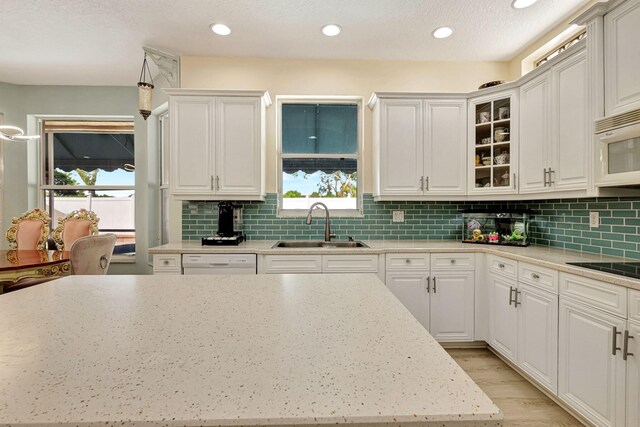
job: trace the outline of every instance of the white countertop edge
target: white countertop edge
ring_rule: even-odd
[[[202,246],[199,241],[185,241],[178,243],[172,243],[148,249],[150,254],[221,253],[236,253],[264,255],[339,254],[352,254],[421,253],[440,253],[444,252],[461,253],[480,253],[489,254],[537,265],[580,276],[633,289],[640,290],[640,280],[627,277],[569,265],[565,262],[620,262],[625,261],[640,262],[640,260],[595,254],[572,250],[552,247],[532,245],[525,247],[478,245],[450,240],[380,240],[364,241],[369,248],[271,248],[278,241],[272,240],[249,240],[237,246]],[[533,254],[518,253],[518,251],[527,252],[538,251],[540,255],[544,254],[558,260],[553,261],[537,258]]]

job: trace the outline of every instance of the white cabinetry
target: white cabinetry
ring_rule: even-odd
[[[627,326],[626,335],[623,336],[623,351],[626,351],[627,377],[626,375],[627,384],[626,393],[627,427],[635,427],[640,426],[640,339],[640,322],[629,321]]]
[[[431,263],[427,254],[387,254],[386,285],[414,316],[438,341],[445,342],[474,341],[474,254],[455,254],[439,253],[430,255]]]
[[[515,305],[513,296],[517,288],[517,282],[516,278],[503,275],[492,272],[489,276],[489,345],[512,362],[517,363],[517,321],[518,313]]]
[[[539,193],[553,191],[586,190],[592,141],[588,120],[586,58],[586,51],[581,51],[557,63],[549,70],[521,86],[520,91],[520,193]]]
[[[546,191],[547,190],[550,159],[550,110],[549,99],[550,85],[548,73],[544,73],[524,85],[520,89],[520,177],[519,181],[521,193]]]
[[[621,287],[561,272],[560,278],[559,361],[559,379],[558,396],[594,423],[603,426],[625,426],[625,405],[626,362],[622,354],[627,312],[627,290]]]
[[[429,331],[433,337],[442,342],[461,342],[474,340],[474,290],[475,280],[474,276],[475,260],[474,254],[454,254],[440,253],[431,255],[431,269],[430,314]]]
[[[153,274],[156,275],[162,274],[175,275],[182,275],[182,269],[181,254],[153,254]]]
[[[517,194],[518,136],[518,108],[515,92],[507,91],[469,100],[468,141],[469,148],[468,155],[468,194]]]
[[[640,108],[640,79],[638,79],[638,71],[640,67],[640,50],[637,45],[640,38],[640,0],[629,0],[621,4],[605,15],[604,19],[605,77],[605,114],[609,115],[627,111],[636,108]]]
[[[302,273],[377,273],[380,271],[378,255],[333,255],[329,254],[325,255],[318,255],[314,254],[304,255],[291,254],[293,255],[265,255],[260,257],[258,265],[258,273],[275,274]]]
[[[220,92],[214,91],[173,89],[166,92],[170,94],[170,191],[175,197],[192,200],[216,200],[223,199],[246,200],[262,199],[265,195],[264,184],[264,110],[270,103],[267,93],[261,92]]]
[[[424,99],[417,97],[403,98],[396,94],[375,94],[374,110],[374,196],[379,199],[389,198],[431,196],[453,196],[466,194],[466,130],[466,100]]]

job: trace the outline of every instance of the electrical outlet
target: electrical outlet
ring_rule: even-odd
[[[392,222],[396,223],[400,222],[400,223],[404,222],[404,211],[393,211]]]
[[[599,212],[595,211],[589,213],[589,225],[591,228],[595,228],[599,227],[600,223]]]
[[[235,224],[242,224],[243,220],[243,207],[239,206],[235,206],[233,210],[233,219]]]

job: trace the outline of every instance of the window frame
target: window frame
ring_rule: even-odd
[[[307,209],[283,209],[283,158],[344,158],[355,159],[357,163],[358,186],[356,200],[356,209],[331,209],[331,217],[363,217],[363,192],[364,176],[363,172],[364,132],[364,98],[357,96],[327,96],[285,95],[276,97],[276,130],[277,134],[276,149],[277,165],[276,180],[277,202],[277,217],[287,218],[298,217],[306,217]],[[282,154],[282,104],[332,104],[357,105],[357,121],[358,137],[356,154],[318,154],[300,153]]]
[[[38,132],[41,136],[37,146],[38,164],[38,179],[37,177],[38,189],[37,206],[43,210],[49,211],[49,207],[45,203],[47,192],[53,193],[54,190],[84,190],[107,191],[132,191],[135,197],[137,190],[135,185],[63,185],[47,184],[47,182],[53,182],[55,170],[53,166],[54,159],[53,152],[53,144],[47,138],[47,132],[45,132],[45,122],[63,122],[72,121],[79,122],[83,121],[90,122],[134,122],[134,116],[39,116],[37,119]],[[136,256],[123,255],[112,255],[112,263],[136,263]],[[124,229],[108,229],[107,232],[118,231],[132,231],[137,240],[138,235],[135,225],[132,230]],[[131,132],[124,132],[135,136],[135,123],[134,128]],[[84,133],[81,131],[66,131],[66,133]],[[135,218],[137,208],[134,202],[134,216]],[[52,231],[55,226],[52,223]],[[48,177],[47,170],[49,171]]]

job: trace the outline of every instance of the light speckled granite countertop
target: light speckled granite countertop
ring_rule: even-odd
[[[550,268],[634,289],[640,290],[640,280],[620,276],[565,264],[569,262],[614,262],[627,261],[640,262],[640,260],[621,258],[542,246],[515,247],[467,244],[452,240],[445,241],[439,240],[378,240],[364,241],[370,248],[271,248],[277,241],[255,241],[251,240],[236,246],[202,246],[199,241],[185,241],[151,248],[149,252],[153,254],[192,253],[253,253],[265,255],[278,254],[347,254],[372,253],[376,254],[406,252],[472,252],[493,254]]]
[[[74,276],[0,296],[0,425],[136,425],[317,425],[343,423],[360,425],[499,426],[503,414],[374,275],[128,276]]]

